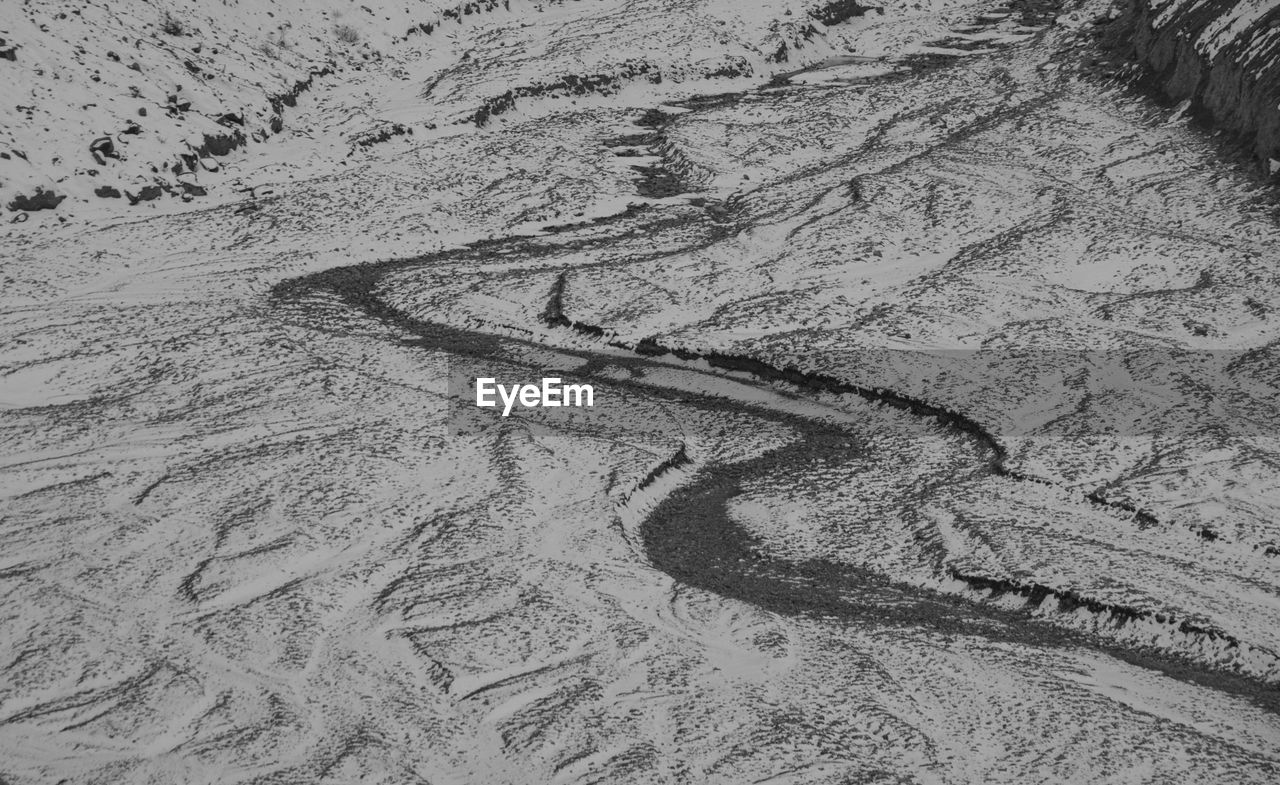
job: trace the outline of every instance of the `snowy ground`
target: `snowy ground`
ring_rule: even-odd
[[[56,188],[68,200],[4,227],[0,467],[0,782],[1223,782],[1274,782],[1280,774],[1280,605],[1276,323],[1280,245],[1274,198],[1181,115],[1087,76],[1095,2],[1048,20],[981,2],[895,5],[826,27],[800,2],[514,2],[448,17],[440,4],[252,3],[67,5],[2,3],[0,37],[21,44],[9,69],[44,58],[47,73],[4,84],[58,97],[1,126],[23,158],[0,159],[0,195]],[[605,405],[584,418],[484,418],[458,403],[451,378],[496,375],[589,377]],[[202,81],[195,107],[129,136],[95,176],[87,142],[125,121],[130,73],[158,102],[197,43],[227,75]],[[282,125],[192,173],[150,173],[227,110]],[[730,354],[868,389],[869,394],[814,392],[723,368]],[[867,400],[882,388],[961,414],[974,429]],[[127,192],[163,177],[173,193],[136,204],[92,195],[108,176]],[[143,72],[102,59],[107,32],[165,43],[130,47]],[[50,76],[91,36],[87,59],[104,81]],[[165,9],[198,30],[174,42],[146,27]],[[290,107],[269,100],[331,62]],[[581,95],[565,77],[610,76]],[[412,130],[366,146],[358,141],[396,125]],[[635,353],[643,338],[687,354]],[[178,181],[199,182],[207,192],[184,201]]]

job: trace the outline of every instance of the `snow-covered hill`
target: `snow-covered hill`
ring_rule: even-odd
[[[1120,13],[1103,0],[1060,9],[1050,0],[894,2],[878,13],[844,1],[582,0],[442,5],[275,2],[76,5],[0,2],[0,70],[33,116],[0,114],[2,132],[28,156],[0,158],[6,200],[42,187],[66,198],[54,209],[4,211],[0,250],[0,783],[601,783],[1259,783],[1280,782],[1280,393],[1280,237],[1271,190],[1238,169],[1186,114],[1098,76],[1105,53],[1087,33]],[[490,418],[467,402],[456,379],[589,377],[601,407],[571,417]],[[243,129],[245,144],[184,166],[191,147]],[[155,32],[166,10],[199,35]],[[103,185],[156,199],[96,197]],[[92,150],[109,131],[117,158]]]
[[[0,100],[7,110],[0,128],[0,202],[12,212],[56,208],[65,215],[103,198],[130,204],[167,195],[191,200],[226,180],[226,165],[287,128],[310,137],[330,129],[295,124],[290,110],[318,81],[355,90],[374,71],[405,85],[391,101],[382,87],[356,115],[339,118],[348,148],[457,123],[478,124],[536,98],[615,93],[634,82],[668,86],[708,79],[765,78],[846,50],[861,18],[887,12],[846,0],[770,0],[745,6],[725,0],[639,0],[469,0],[460,4],[433,0],[320,0],[205,0],[48,2],[0,1]],[[896,19],[918,17],[925,22],[909,37],[926,37],[964,3],[940,0],[888,11]]]

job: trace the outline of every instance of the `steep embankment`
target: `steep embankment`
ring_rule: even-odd
[[[1117,40],[1132,48],[1132,55],[1149,70],[1149,76],[1163,93],[1178,101],[1190,100],[1190,110],[1217,127],[1231,132],[1274,173],[1280,166],[1280,4],[1272,0],[1131,0],[1127,25],[1119,26]]]

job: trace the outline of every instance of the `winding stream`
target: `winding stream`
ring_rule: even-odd
[[[1091,648],[1171,676],[1249,698],[1271,711],[1280,711],[1280,693],[1266,675],[1238,673],[1222,664],[1244,648],[1265,662],[1271,655],[1219,632],[1134,609],[1107,605],[1069,592],[952,572],[946,576],[971,588],[968,598],[901,583],[864,568],[827,560],[792,561],[769,553],[728,514],[727,505],[753,477],[801,476],[816,462],[858,456],[857,434],[786,412],[681,390],[682,403],[712,411],[726,409],[787,425],[802,437],[748,461],[699,467],[691,480],[660,501],[641,527],[643,550],[652,565],[683,583],[780,613],[831,617],[867,626],[924,627],[949,633],[1038,646]],[[513,348],[535,348],[545,355],[549,345],[535,338],[511,337],[512,325],[493,325],[491,330],[460,327],[413,316],[389,304],[382,294],[388,278],[402,272],[428,270],[444,279],[467,271],[484,276],[491,286],[509,275],[547,275],[561,270],[557,258],[568,253],[607,248],[622,239],[667,228],[700,226],[688,244],[703,243],[720,229],[685,209],[633,209],[543,238],[515,237],[477,243],[465,249],[332,269],[278,284],[272,294],[277,307],[296,312],[321,329],[354,313],[377,319],[423,349],[476,360],[528,365]],[[563,277],[553,286],[543,318],[552,329],[564,330],[566,345],[549,347],[561,357],[583,362],[579,377],[657,397],[672,393],[644,377],[643,370],[679,366],[692,370],[699,356],[670,354],[651,340],[632,346],[608,340],[605,328],[574,323],[560,312]],[[712,360],[726,372],[750,370],[763,387],[785,381],[805,392],[818,389],[860,395],[935,421],[971,444],[970,475],[1011,474],[1004,469],[998,441],[962,415],[888,390],[874,391],[829,377],[802,377],[795,371],[720,356]],[[1168,625],[1187,641],[1186,652],[1126,645],[1121,641],[1060,626],[1031,614],[1039,606],[1069,612],[1085,606],[1107,626],[1119,629],[1137,623]],[[1022,609],[987,603],[978,595],[1021,597]],[[603,364],[631,371],[631,379],[597,375]],[[599,349],[573,347],[577,332],[598,339]],[[686,461],[683,450],[656,468],[655,474],[675,468]],[[1081,505],[1097,504],[1081,497]]]
[[[657,259],[706,248],[731,235],[734,203],[695,198],[686,203],[633,207],[609,217],[549,228],[540,236],[515,236],[475,243],[458,250],[336,268],[278,284],[273,291],[274,304],[318,328],[338,330],[353,314],[372,318],[423,349],[481,361],[533,367],[516,349],[532,349],[577,363],[576,376],[659,400],[678,394],[683,404],[710,412],[730,411],[787,427],[799,438],[758,456],[734,462],[696,464],[689,479],[659,501],[639,528],[644,558],[679,582],[782,614],[803,614],[871,627],[923,627],[946,633],[1033,646],[1090,648],[1180,679],[1249,698],[1271,712],[1280,711],[1280,656],[1209,627],[1137,608],[1102,602],[1066,589],[959,571],[938,561],[936,579],[947,591],[903,583],[869,569],[828,559],[791,560],[773,553],[731,516],[729,506],[755,479],[800,480],[816,466],[865,457],[856,430],[769,406],[663,387],[644,372],[675,367],[683,371],[742,381],[815,400],[814,395],[855,397],[929,421],[968,447],[969,462],[957,475],[936,480],[938,487],[967,478],[998,476],[1015,482],[1050,485],[1047,481],[1009,468],[1003,443],[966,414],[895,391],[767,363],[755,357],[670,347],[649,338],[630,343],[613,338],[620,326],[578,322],[565,313],[566,272]],[[480,288],[497,293],[509,282],[527,282],[530,276],[554,279],[538,324],[454,324],[401,310],[386,296],[404,272],[445,281],[458,276],[480,279]],[[650,110],[637,124],[644,132],[605,143],[622,147],[648,144],[664,163],[635,167],[641,196],[664,197],[682,193],[681,161],[663,141],[664,114]],[[1097,493],[1077,493],[1078,505],[1130,517],[1143,527],[1160,524],[1154,514],[1126,501],[1112,501]],[[642,488],[662,474],[691,463],[686,444],[638,482]],[[689,112],[738,100],[742,93],[693,98],[680,105]],[[900,69],[880,79],[893,83],[909,77]],[[622,368],[626,378],[600,373],[605,367]],[[1175,644],[1152,647],[1152,632]],[[644,244],[636,240],[661,236],[677,240]],[[859,198],[857,181],[849,184],[854,201]],[[1081,610],[1092,622],[1080,627]]]

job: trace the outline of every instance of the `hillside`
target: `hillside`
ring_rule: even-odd
[[[802,66],[845,48],[852,31],[845,23],[870,11],[853,1],[771,0],[745,14],[727,0],[621,2],[617,0],[469,0],[463,3],[397,0],[283,0],[43,2],[2,0],[0,10],[0,101],[14,109],[0,126],[0,201],[10,212],[57,208],[60,214],[78,213],[106,198],[128,205],[165,196],[189,200],[227,182],[240,187],[235,173],[247,150],[285,131],[311,137],[328,133],[342,136],[330,157],[332,166],[361,146],[456,124],[479,124],[533,97],[612,93],[634,82],[671,85],[709,79],[758,78]],[[296,122],[292,109],[321,82],[325,88],[361,92],[368,98],[361,111],[321,117],[322,128]],[[936,14],[944,2],[926,8]]]

